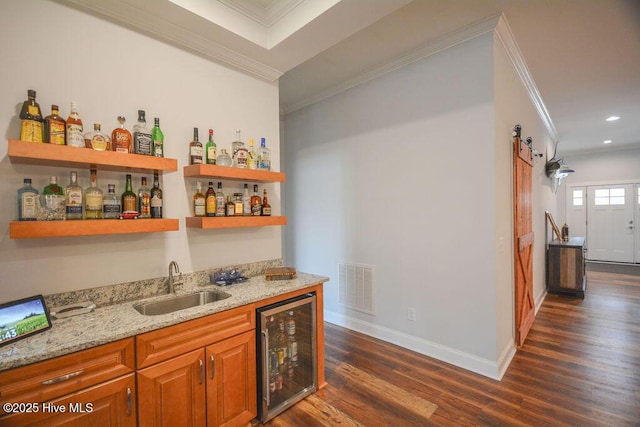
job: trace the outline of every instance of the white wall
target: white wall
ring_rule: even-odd
[[[299,268],[329,276],[332,284],[325,288],[326,319],[485,373],[496,367],[496,269],[495,238],[494,129],[492,36],[485,35],[425,59],[286,116],[284,120],[284,155],[289,178],[285,191],[286,207],[290,220],[286,233],[286,260]],[[377,312],[375,316],[348,309],[338,303],[338,264],[343,261],[372,265],[376,272]],[[407,307],[416,307],[417,321],[407,321]]]
[[[214,128],[218,147],[229,149],[237,127],[242,130],[243,139],[266,137],[275,170],[280,170],[278,85],[261,81],[95,17],[53,2],[40,0],[13,0],[3,2],[0,17],[0,49],[3,65],[0,69],[0,125],[3,137],[0,141],[0,196],[4,201],[0,213],[0,302],[39,293],[48,294],[143,279],[166,276],[169,260],[177,260],[185,273],[219,265],[256,261],[281,257],[281,227],[219,230],[186,229],[184,217],[191,215],[191,197],[195,189],[196,179],[184,179],[182,169],[187,163],[187,146],[192,137],[192,127],[199,127],[201,140],[206,138],[208,128]],[[40,190],[48,183],[49,175],[55,175],[64,187],[68,182],[70,169],[13,164],[7,156],[7,139],[19,139],[19,109],[28,89],[37,89],[37,99],[45,115],[49,115],[51,103],[60,104],[61,116],[67,117],[71,100],[77,101],[86,130],[99,121],[108,133],[117,125],[116,116],[125,114],[129,130],[135,121],[138,109],[146,110],[148,123],[153,124],[153,117],[160,117],[165,137],[165,156],[178,159],[178,171],[164,174],[160,181],[164,191],[165,217],[180,218],[180,230],[176,232],[144,234],[45,239],[9,240],[9,222],[17,217],[17,191],[25,177],[31,177]],[[115,183],[117,194],[124,190],[124,173],[99,172],[98,183],[106,191],[107,183]],[[274,215],[279,213],[280,185],[267,184]],[[88,169],[79,171],[80,185],[88,186],[89,173]],[[225,190],[240,189],[242,183],[224,181]],[[135,188],[139,186],[141,174],[133,174]]]

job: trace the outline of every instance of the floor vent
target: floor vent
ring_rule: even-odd
[[[339,303],[348,308],[370,314],[375,315],[375,295],[373,283],[373,267],[363,265],[348,263],[339,263]]]

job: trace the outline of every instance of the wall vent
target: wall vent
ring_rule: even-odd
[[[375,296],[373,278],[374,268],[370,266],[348,263],[339,263],[339,303],[347,308],[370,314],[375,316]]]

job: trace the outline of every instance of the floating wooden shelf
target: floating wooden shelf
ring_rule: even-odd
[[[90,149],[43,143],[36,143],[17,140],[8,140],[8,154],[11,159],[12,163],[18,163],[38,165],[59,166],[79,168],[95,167],[101,170],[144,172],[151,170],[166,171],[177,171],[177,160],[136,154],[119,153],[111,151],[98,151]]]
[[[10,222],[10,238],[14,239],[59,237],[78,236],[99,235],[143,233],[173,231],[179,230],[179,223],[178,219],[164,219],[139,219],[119,220],[115,219],[97,220],[40,221],[14,221]]]
[[[287,218],[284,216],[236,216],[232,217],[186,217],[186,226],[190,228],[212,229],[217,228],[257,227],[266,226],[270,226],[287,225]]]
[[[203,177],[201,178],[212,177],[234,180],[244,180],[262,182],[284,182],[286,179],[286,174],[282,172],[278,172],[262,170],[246,169],[205,164],[184,166],[184,177]]]

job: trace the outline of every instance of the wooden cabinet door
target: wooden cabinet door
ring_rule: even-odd
[[[147,427],[160,426],[170,427],[179,426],[205,426],[206,420],[206,388],[204,360],[205,353],[203,348],[173,358],[137,372],[138,390],[138,409],[139,425]]]
[[[131,427],[136,426],[135,377],[133,373],[126,376],[115,379],[83,390],[52,401],[38,403],[37,412],[33,413],[16,413],[0,418],[0,426],[44,426],[48,427],[55,426],[75,427],[96,426],[104,427],[117,426]]]
[[[234,426],[245,425],[257,415],[256,350],[255,331],[250,331],[206,347],[207,371],[207,426]]]

